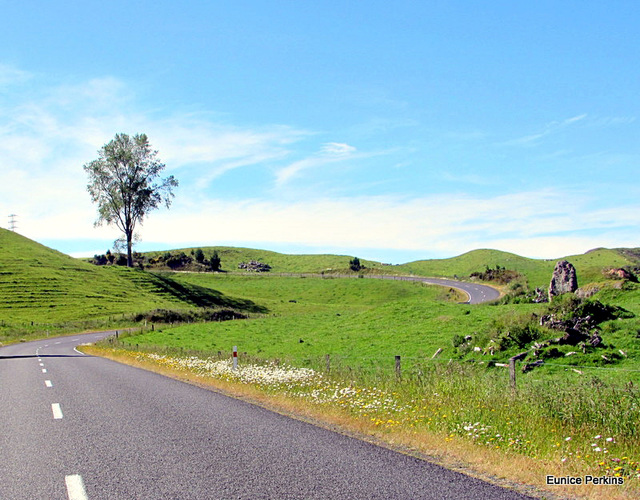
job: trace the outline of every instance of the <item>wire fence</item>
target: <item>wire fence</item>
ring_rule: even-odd
[[[393,355],[387,356],[360,356],[344,354],[330,354],[303,356],[284,356],[267,358],[257,353],[243,351],[241,345],[237,352],[240,364],[279,364],[312,369],[318,372],[346,377],[395,380],[400,381],[422,378],[428,370],[442,371],[445,367],[475,370],[475,373],[492,373],[499,374],[504,369],[504,375],[513,390],[517,389],[517,381],[524,372],[530,371],[525,360],[511,358],[506,360],[481,360],[473,359],[465,360],[450,358]],[[201,358],[232,359],[234,350],[206,350],[172,346],[163,346],[135,343],[135,337],[128,337],[134,333],[139,333],[139,328],[108,338],[102,341],[112,346],[140,352],[149,352],[179,357],[192,356]],[[621,382],[628,383],[633,379],[640,381],[640,369],[624,367],[570,364],[542,361],[534,364],[536,369],[544,366],[552,369],[574,372],[576,376],[607,373]],[[620,375],[631,375],[628,380]]]

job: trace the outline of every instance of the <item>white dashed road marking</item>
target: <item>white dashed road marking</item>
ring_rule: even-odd
[[[53,417],[55,419],[62,419],[63,417],[62,411],[59,403],[54,403],[50,406],[52,407]]]
[[[47,371],[44,367],[42,370],[42,373],[47,373]]]
[[[81,476],[76,474],[77,475],[68,475],[65,477],[65,481],[67,489],[67,495],[69,500],[88,500],[85,489],[83,481]]]
[[[44,382],[46,387],[50,388],[51,386],[52,388],[52,382],[49,380],[45,380]]]

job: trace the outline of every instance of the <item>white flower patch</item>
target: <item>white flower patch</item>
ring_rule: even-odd
[[[175,368],[188,370],[202,376],[208,376],[228,379],[248,384],[257,384],[263,386],[286,386],[292,384],[306,386],[323,378],[320,374],[309,368],[297,368],[286,365],[277,365],[273,363],[265,365],[242,364],[235,371],[231,360],[224,360],[204,359],[196,357],[180,358],[154,354],[139,353],[138,357],[146,357],[158,363],[171,366]]]
[[[177,369],[183,369],[204,377],[213,377],[248,384],[258,385],[264,388],[280,391],[289,396],[303,398],[315,404],[335,404],[359,413],[366,413],[372,411],[383,411],[392,414],[406,410],[405,406],[399,404],[396,398],[381,389],[373,388],[358,388],[351,385],[347,386],[325,380],[323,375],[309,368],[298,368],[287,365],[279,365],[268,363],[264,365],[246,364],[239,365],[234,371],[232,360],[228,359],[223,360],[205,359],[193,356],[184,358],[147,353],[138,353],[136,357],[150,359],[157,363]]]

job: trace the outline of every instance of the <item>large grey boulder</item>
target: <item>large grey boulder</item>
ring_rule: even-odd
[[[558,295],[575,292],[578,288],[577,274],[574,266],[566,260],[562,260],[557,263],[553,272],[549,288],[549,300]]]

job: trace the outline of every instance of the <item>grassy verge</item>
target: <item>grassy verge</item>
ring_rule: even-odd
[[[433,364],[416,367],[400,379],[385,374],[333,368],[330,374],[308,368],[298,368],[256,359],[241,359],[239,371],[233,372],[229,360],[168,353],[155,353],[103,346],[85,348],[91,353],[109,357],[244,397],[283,412],[302,416],[413,453],[494,481],[533,486],[542,492],[536,496],[569,495],[577,498],[628,499],[640,496],[640,446],[637,434],[639,394],[633,386],[622,390],[594,379],[537,383],[529,381],[520,384],[517,394],[511,392],[504,377],[476,366],[457,364]],[[624,485],[546,486],[545,479],[548,474],[557,476],[624,478]]]

